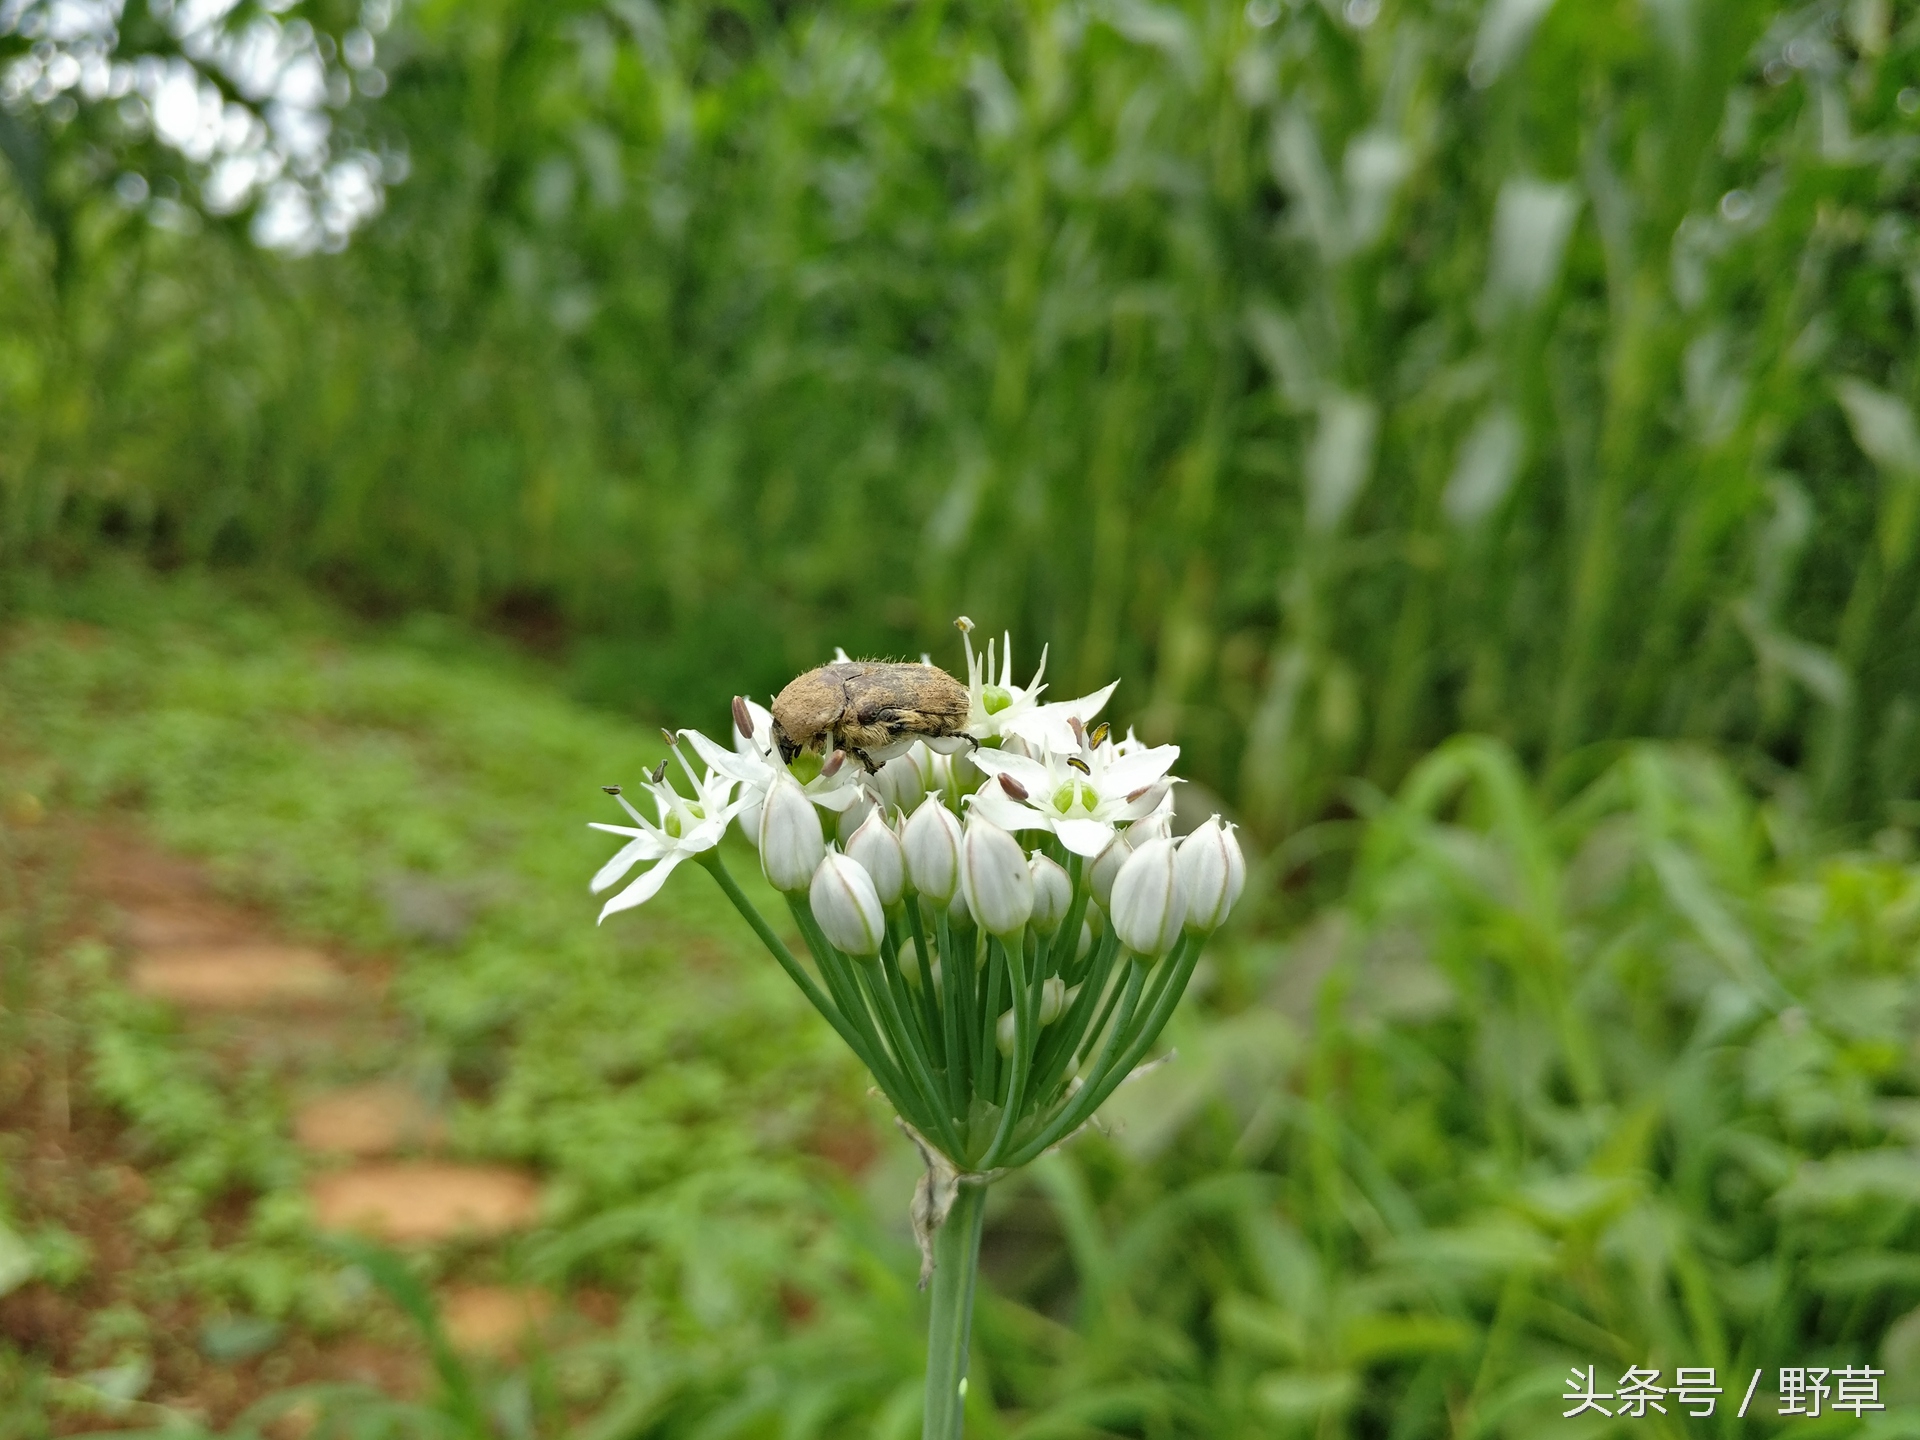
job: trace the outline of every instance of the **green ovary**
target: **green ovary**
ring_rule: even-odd
[[[1059,787],[1052,799],[1052,805],[1059,814],[1066,815],[1073,811],[1077,802],[1083,814],[1090,815],[1097,804],[1098,797],[1092,786],[1083,781],[1073,780]]]

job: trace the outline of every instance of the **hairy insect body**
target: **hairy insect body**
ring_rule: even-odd
[[[772,702],[773,737],[785,762],[804,751],[824,753],[837,748],[857,758],[870,773],[917,741],[946,742],[935,747],[952,751],[973,743],[963,732],[969,717],[969,695],[966,687],[937,667],[925,663],[841,662],[817,668],[792,680]]]

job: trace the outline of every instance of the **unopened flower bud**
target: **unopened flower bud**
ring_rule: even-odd
[[[917,991],[923,987],[923,978],[917,958],[908,947],[902,947],[898,960],[898,969],[909,987]],[[941,961],[936,957],[929,961],[929,969],[935,993],[939,995],[943,983]]]
[[[1028,863],[1033,885],[1033,907],[1029,922],[1036,933],[1042,936],[1050,936],[1057,930],[1064,919],[1072,901],[1072,886],[1068,871],[1044,854],[1035,853]]]
[[[1083,918],[1075,954],[1076,962],[1085,959],[1092,949],[1095,938],[1092,926],[1088,919]],[[1097,909],[1093,909],[1089,914],[1098,914]]]
[[[929,795],[905,823],[901,838],[907,880],[916,891],[943,906],[955,897],[959,881],[959,861],[962,833],[959,821],[936,795]]]
[[[977,791],[985,780],[984,775],[964,753],[946,754],[921,746],[928,752],[927,787],[928,793],[940,795],[951,809],[959,811],[963,797]]]
[[[1040,1026],[1049,1025],[1059,1018],[1077,995],[1080,987],[1068,990],[1063,979],[1055,976],[1042,981],[1037,1019]],[[1014,1011],[1010,1010],[1001,1015],[996,1026],[996,1044],[1002,1055],[1011,1055],[1017,1037]]]
[[[846,853],[867,871],[882,905],[890,908],[899,901],[904,887],[904,863],[901,845],[879,811],[875,809],[853,834],[846,845]]]
[[[956,888],[947,909],[949,925],[958,934],[968,934],[976,928],[976,923],[967,903],[963,889]],[[983,946],[975,964],[984,964],[985,951]]]
[[[1039,1024],[1043,1026],[1053,1023],[1063,1012],[1068,1002],[1068,993],[1063,979],[1057,976],[1047,978],[1042,982],[1038,1017]]]
[[[1186,898],[1177,873],[1175,847],[1170,839],[1152,839],[1133,852],[1121,868],[1112,888],[1111,921],[1122,943],[1137,955],[1153,959],[1165,954],[1179,938],[1185,918]]]
[[[1125,835],[1116,833],[1113,839],[1089,867],[1089,882],[1092,895],[1104,910],[1110,910],[1112,889],[1119,871],[1131,854],[1131,847]]]
[[[876,812],[877,807],[866,791],[862,789],[856,792],[855,799],[836,817],[836,838],[844,850],[848,846],[853,835],[869,816]]]
[[[1163,802],[1157,809],[1129,826],[1126,833],[1128,843],[1135,851],[1151,840],[1172,838],[1172,806]]]
[[[1177,853],[1176,866],[1186,901],[1186,928],[1206,934],[1223,924],[1243,890],[1246,878],[1245,860],[1231,824],[1223,825],[1217,813],[1181,841]]]
[[[837,852],[827,852],[817,868],[810,884],[809,899],[814,917],[831,943],[849,955],[865,957],[877,954],[886,929],[882,906],[870,875],[856,860]]]
[[[1024,852],[1010,833],[975,815],[965,827],[961,856],[961,884],[969,909],[977,923],[993,935],[1004,938],[1017,934],[1030,918],[1034,904],[1033,884]]]
[[[926,790],[925,778],[918,760],[912,751],[887,762],[872,779],[871,784],[887,807],[904,815],[913,813],[921,802]],[[917,752],[925,747],[915,746]]]
[[[787,774],[776,774],[762,803],[758,826],[759,846],[763,873],[776,890],[791,894],[808,888],[824,853],[824,840],[818,814],[799,783]]]

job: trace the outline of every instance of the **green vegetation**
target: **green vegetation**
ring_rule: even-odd
[[[405,150],[410,174],[346,254],[285,262],[249,249],[241,221],[133,216],[107,183],[124,166],[194,195],[194,176],[105,103],[9,119],[38,158],[0,190],[1,553],[90,551],[104,529],[162,557],[268,558],[377,601],[566,626],[584,694],[678,712],[769,689],[834,646],[899,653],[934,645],[960,609],[1049,638],[1062,685],[1124,675],[1144,731],[1181,738],[1190,767],[1274,835],[1318,816],[1342,773],[1394,786],[1422,750],[1461,727],[1501,736],[1531,762],[1561,762],[1591,741],[1658,734],[1730,740],[1804,767],[1819,815],[1874,824],[1920,795],[1915,753],[1915,197],[1920,18],[1891,0],[1472,5],[1391,0],[837,7],[569,2],[408,5],[379,43],[391,91],[340,111],[342,139]],[[336,35],[356,17],[343,0],[306,0],[291,11]],[[165,48],[134,0],[123,48]]]
[[[637,922],[592,928],[598,788],[659,758],[644,715],[721,731],[731,693],[765,694],[832,651],[950,654],[963,610],[1070,694],[1121,673],[1114,719],[1171,740],[1261,852],[1245,911],[1169,1032],[1183,1058],[1115,1097],[1120,1129],[1041,1162],[991,1208],[967,1433],[984,1437],[1525,1436],[1606,1430],[1558,1416],[1568,1366],[1714,1365],[1731,1395],[1754,1367],[1886,1362],[1889,1410],[1862,1424],[1760,1419],[1623,1421],[1651,1433],[1920,1434],[1920,973],[1920,12],[1902,0],[1035,0],[1027,5],[733,0],[246,0],[215,23],[313,44],[335,148],[385,176],[384,207],[337,253],[272,253],[249,240],[263,207],[217,205],[216,166],[155,139],[156,107],[63,53],[44,0],[0,0],[0,1109],[74,1106],[143,1172],[124,1276],[81,1344],[92,1394],[135,1386],[175,1304],[234,1328],[209,1353],[366,1326],[391,1340],[448,1277],[617,1294],[619,1323],[522,1369],[482,1374],[445,1355],[438,1398],[335,1397],[339,1434],[657,1440],[912,1434],[926,1327],[903,1210],[913,1165],[855,1067],[692,867]],[[296,934],[388,960],[420,1080],[457,1097],[455,1149],[539,1168],[552,1200],[540,1229],[490,1253],[341,1254],[311,1233],[278,1075],[220,1068],[83,933],[72,836],[81,824],[138,825]],[[0,1150],[0,1289],[86,1286],[108,1262]],[[80,1380],[0,1336],[0,1440],[73,1428]],[[116,54],[207,68],[174,3],[127,0]],[[856,1183],[823,1157],[869,1132],[886,1158]],[[239,136],[256,101],[226,76],[209,113]]]
[[[1017,1436],[1532,1435],[1556,1425],[1568,1366],[1715,1365],[1728,1390],[1769,1366],[1757,1433],[1815,1433],[1810,1422],[1772,1419],[1773,1366],[1884,1362],[1889,1407],[1864,1433],[1920,1434],[1920,1278],[1914,1014],[1920,878],[1906,831],[1887,830],[1870,853],[1827,851],[1790,799],[1758,803],[1706,752],[1634,747],[1566,804],[1545,804],[1499,743],[1465,738],[1424,759],[1395,798],[1362,796],[1350,886],[1283,945],[1246,936],[1216,955],[1201,1004],[1175,1020],[1181,1061],[1119,1094],[1116,1137],[1089,1136],[995,1200],[969,1434]],[[539,1164],[560,1195],[546,1223],[497,1263],[551,1285],[610,1284],[624,1297],[620,1327],[523,1375],[455,1376],[442,1410],[343,1400],[339,1423],[369,1437],[520,1413],[530,1433],[620,1437],[912,1434],[923,1321],[903,1209],[913,1166],[882,1172],[864,1200],[796,1145],[812,1119],[879,1125],[846,1058],[769,960],[753,956],[696,866],[629,924],[594,930],[584,881],[604,852],[566,810],[658,750],[640,729],[551,698],[547,675],[448,626],[416,620],[374,630],[273,589],[109,573],[32,595],[0,647],[9,790],[35,793],[53,812],[143,824],[296,929],[402,957],[396,990],[424,1057],[459,1086],[462,1148]],[[273,1087],[207,1091],[172,1025],[106,982],[103,953],[51,954],[10,918],[5,983],[41,987],[42,1004],[8,1003],[9,1044],[46,1045],[49,1009],[81,1024],[79,1084],[144,1136],[156,1185],[141,1222],[179,1240],[151,1281],[299,1328],[339,1326],[344,1255],[315,1246],[287,1178]],[[467,935],[431,943],[394,926],[385,894],[396,873],[486,884]],[[207,1206],[239,1194],[252,1217],[237,1246],[194,1240]],[[461,1259],[437,1254],[384,1277],[401,1294]],[[15,858],[47,830],[7,828]],[[11,1434],[44,1434],[15,1404]]]

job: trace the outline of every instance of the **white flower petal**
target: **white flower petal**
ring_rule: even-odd
[[[1069,851],[1087,858],[1097,857],[1111,842],[1114,836],[1114,828],[1111,824],[1091,819],[1060,819],[1053,822],[1052,828],[1063,844]]]
[[[1010,797],[996,784],[991,784],[968,799],[970,813],[981,816],[1003,829],[1010,831],[1053,828],[1055,823],[1044,814]]]
[[[725,748],[696,731],[681,732],[703,761],[713,770],[734,781],[749,784],[764,784],[771,766],[765,757],[750,751]]]
[[[699,823],[680,840],[678,849],[684,853],[697,853],[711,848],[719,842],[733,816],[734,807],[729,806],[716,815]]]
[[[1100,712],[1118,684],[1118,679],[1101,689],[1076,699],[1050,702],[1013,716],[1004,727],[1007,731],[1037,743],[1043,743],[1057,750],[1071,750],[1076,745],[1069,722],[1073,717],[1088,722]]]
[[[1102,816],[1119,823],[1137,820],[1151,815],[1160,808],[1173,782],[1168,779],[1144,788],[1144,792],[1136,792],[1138,798],[1122,801],[1112,809],[1112,813]]]
[[[599,894],[618,882],[635,864],[659,858],[665,849],[655,837],[642,835],[624,846],[595,874],[590,884],[590,894]]]
[[[1105,792],[1124,796],[1144,786],[1151,785],[1164,777],[1179,757],[1180,751],[1178,745],[1165,745],[1118,756],[1104,771],[1101,788]]]
[[[843,784],[837,783],[828,788],[814,789],[821,782],[817,779],[805,787],[808,800],[821,808],[839,814],[851,808],[862,796],[861,786],[851,783]],[[848,768],[852,768],[854,762],[848,762]]]
[[[598,917],[601,922],[613,914],[641,905],[658,893],[668,876],[684,856],[676,851],[666,855],[652,868],[641,875],[620,894],[607,902]]]
[[[1054,789],[1058,782],[1052,769],[1042,761],[1008,750],[983,747],[972,756],[975,767],[991,776],[1006,775],[1016,781],[1032,795],[1044,795]]]

